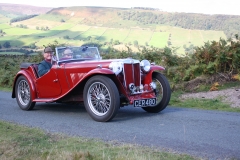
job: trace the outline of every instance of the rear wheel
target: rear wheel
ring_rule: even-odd
[[[24,76],[20,76],[17,80],[16,82],[15,89],[15,93],[17,101],[17,102],[19,106],[22,110],[32,110],[34,108],[35,104],[35,102],[32,102],[31,92],[30,85],[26,78]]]
[[[157,100],[157,102],[155,106],[149,107],[141,107],[146,111],[152,113],[157,113],[165,109],[167,106],[170,100],[171,95],[171,91],[169,83],[165,76],[158,72],[154,72],[152,76],[152,81],[155,82],[156,86],[155,92]]]
[[[86,109],[88,113],[94,120],[102,122],[110,121],[116,114],[120,106],[120,99],[119,95],[118,90],[114,82],[109,78],[105,76],[98,75],[93,77],[88,80],[84,88],[83,96],[84,100],[84,104]]]

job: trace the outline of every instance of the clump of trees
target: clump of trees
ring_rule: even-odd
[[[63,36],[64,39],[69,39],[71,38],[67,35]]]
[[[240,35],[240,29],[239,31],[240,23],[239,25],[240,17],[240,16],[228,15],[211,15],[192,13],[166,13],[162,14],[161,12],[156,13],[156,12],[149,11],[127,10],[126,11],[120,12],[119,11],[117,15],[123,19],[124,20],[136,21],[140,24],[155,24],[168,25],[175,26],[187,29],[213,30],[222,30],[227,36],[228,37],[233,37],[235,33]],[[136,8],[142,9],[144,8],[138,7],[139,8],[135,7]]]
[[[10,23],[12,23],[21,21],[29,19],[34,17],[38,15],[36,14],[32,15],[27,15],[14,18],[10,20]]]
[[[1,30],[3,29],[0,29],[0,36],[4,36],[6,33]]]
[[[26,28],[24,29],[28,28],[27,25],[19,24],[20,25],[16,25],[16,27],[22,28]]]
[[[45,31],[49,30],[49,27],[47,26],[40,26],[42,27],[36,26],[36,30],[40,30]]]
[[[9,41],[5,41],[2,46],[5,48],[10,48],[11,46],[10,42]]]
[[[158,8],[144,7],[133,7],[133,9],[137,9],[150,10],[160,10]]]

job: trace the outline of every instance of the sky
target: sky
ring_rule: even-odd
[[[113,7],[123,8],[140,7],[146,7],[157,8],[163,11],[172,12],[181,12],[192,13],[215,14],[239,15],[240,15],[240,0],[136,0],[81,0],[57,0],[59,1],[51,0],[47,0],[49,1],[43,0],[1,0],[0,3],[26,4],[35,6],[50,7],[59,7],[82,6],[90,6]]]

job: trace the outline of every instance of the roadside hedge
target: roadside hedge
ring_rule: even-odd
[[[231,39],[227,40],[221,39],[218,41],[205,42],[203,46],[199,47],[195,47],[195,52],[192,54],[186,54],[186,56],[180,56],[173,54],[173,50],[168,47],[162,49],[156,48],[147,48],[145,47],[137,52],[133,52],[128,46],[128,50],[124,51],[119,51],[113,48],[109,48],[106,50],[100,50],[101,55],[103,59],[121,58],[125,58],[130,57],[141,60],[143,59],[147,59],[150,61],[162,66],[166,68],[164,73],[170,81],[176,83],[180,83],[184,81],[189,81],[194,79],[199,76],[204,75],[225,74],[229,75],[229,76],[233,75],[240,74],[240,42],[236,34],[235,39]],[[41,61],[42,57],[41,53],[35,56],[21,55],[0,55],[0,86],[5,87],[11,87],[13,82],[14,77],[19,70],[19,67],[22,62],[32,62],[37,63]],[[58,44],[54,42],[51,46],[55,48]]]

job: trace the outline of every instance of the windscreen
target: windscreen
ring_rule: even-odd
[[[99,59],[100,57],[99,52],[97,47],[57,47],[56,50],[56,57],[58,61],[74,60],[78,59],[82,60],[87,59]]]

